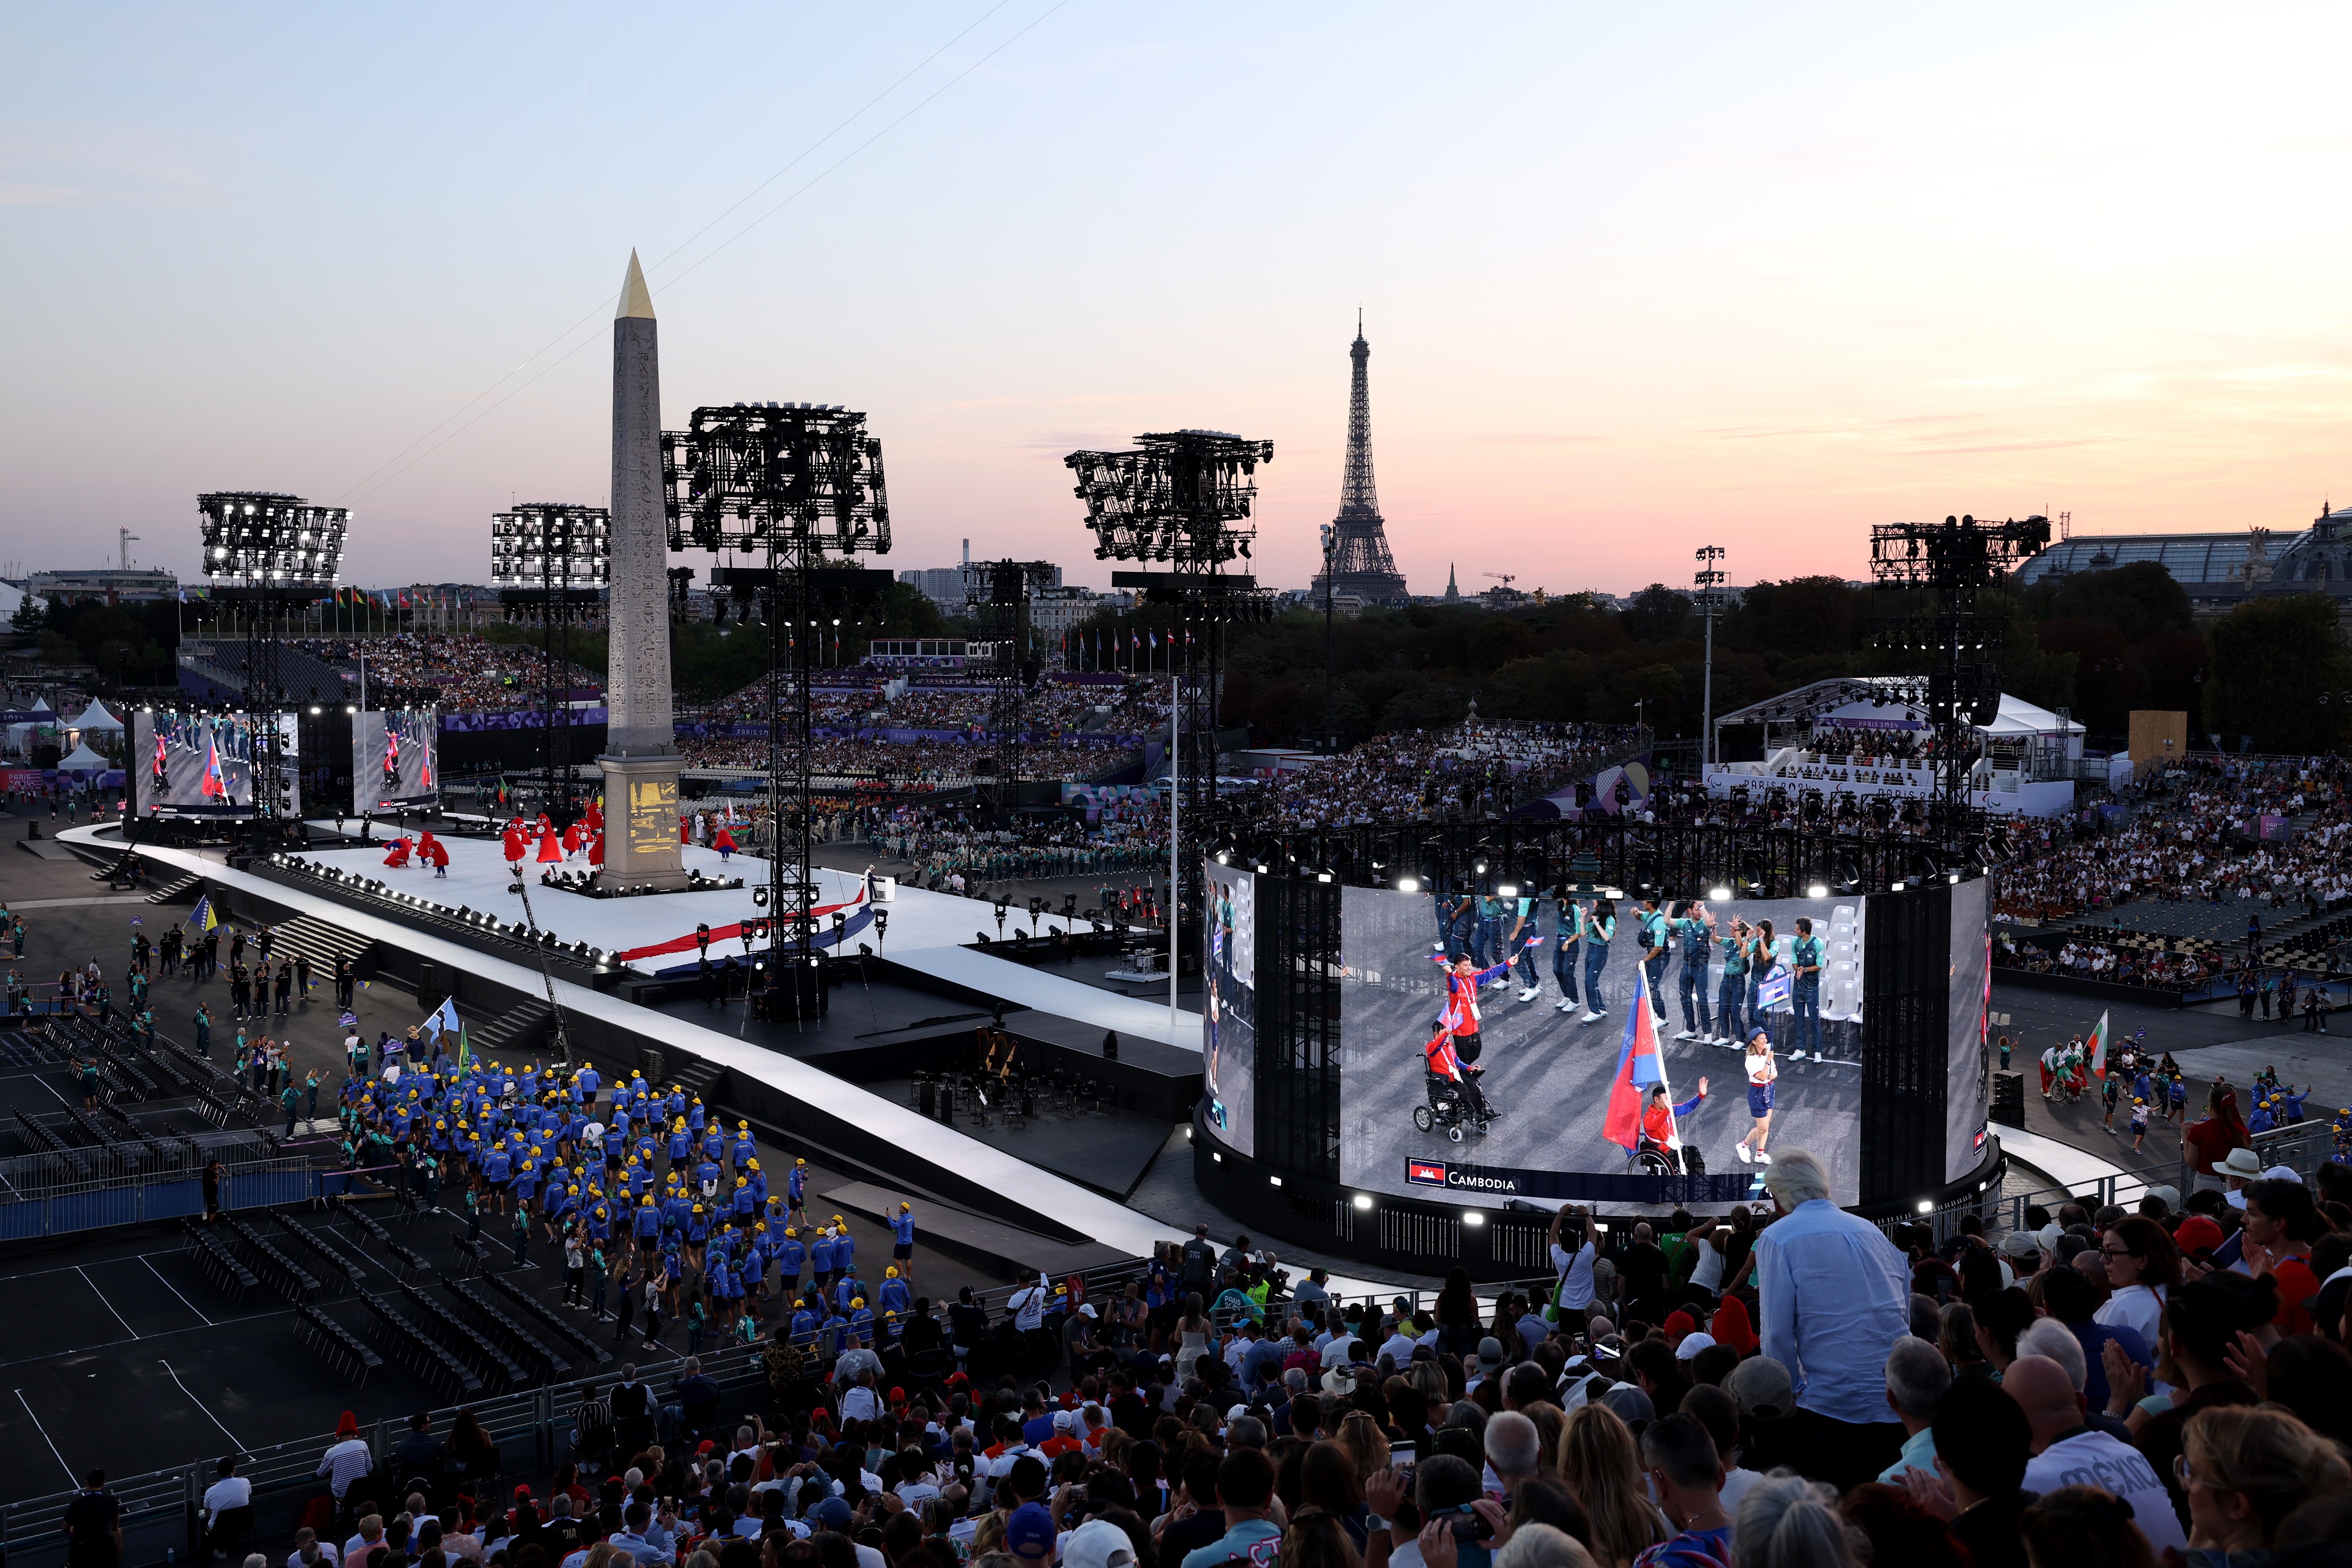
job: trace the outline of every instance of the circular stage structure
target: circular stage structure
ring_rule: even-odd
[[[1683,894],[1606,882],[1594,857],[1559,858],[1559,880],[1514,883],[1507,857],[1435,856],[1414,875],[1387,862],[1375,881],[1228,851],[1204,864],[1210,914],[1201,936],[1205,1089],[1192,1124],[1195,1176],[1201,1190],[1258,1235],[1419,1273],[1461,1265],[1487,1281],[1546,1273],[1550,1216],[1566,1201],[1625,1218],[1769,1202],[1756,1150],[1807,1148],[1822,1161],[1840,1205],[1878,1218],[1998,1189],[2002,1153],[1988,1118],[1989,881],[1982,865],[1833,884],[1731,878]],[[1760,1059],[1743,1041],[1760,1022],[1773,1049]]]

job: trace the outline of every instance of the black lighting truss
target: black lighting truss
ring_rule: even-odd
[[[1872,570],[1882,604],[1878,648],[1895,658],[1906,673],[1879,685],[1889,698],[1923,708],[1936,746],[1934,796],[1929,802],[1927,831],[1937,841],[1954,849],[1981,836],[1981,814],[1972,806],[1969,779],[1977,758],[1974,729],[1999,717],[2002,618],[1979,609],[1979,594],[2049,543],[2050,520],[2039,515],[1997,522],[1949,515],[1941,522],[1875,524],[1872,531]]]
[[[1170,570],[1114,571],[1112,586],[1140,591],[1144,600],[1173,608],[1171,783],[1180,837],[1196,841],[1222,818],[1215,784],[1224,629],[1229,623],[1272,619],[1272,601],[1247,573],[1228,572],[1228,563],[1250,558],[1255,468],[1272,460],[1273,443],[1203,429],[1138,435],[1135,450],[1075,452],[1064,460],[1078,479],[1074,492],[1087,506],[1087,526],[1097,534],[1097,558],[1166,563]],[[1199,857],[1183,853],[1179,842],[1175,860],[1182,877],[1170,902],[1177,911],[1198,908]]]
[[[1018,807],[1022,731],[1026,713],[1028,694],[1039,669],[1029,649],[1030,603],[1037,589],[1052,584],[1055,570],[1051,562],[1005,559],[971,564],[963,572],[967,603],[980,637],[991,644],[989,731],[992,753],[982,791],[993,817],[1002,821]]]
[[[696,409],[686,431],[662,434],[662,458],[669,547],[747,558],[755,564],[712,568],[710,586],[758,600],[769,631],[769,673],[766,695],[769,745],[771,946],[814,954],[817,894],[812,827],[813,760],[810,678],[820,625],[836,610],[879,597],[894,580],[889,572],[826,563],[829,559],[889,551],[889,526],[880,441],[866,433],[866,415],[836,405],[740,403]],[[795,1013],[804,1005],[797,983],[789,992]]]
[[[1619,816],[1590,821],[1405,822],[1286,832],[1230,822],[1202,847],[1235,864],[1339,883],[1410,891],[1536,896],[1612,889],[1627,897],[1771,899],[1866,894],[1981,874],[1990,867],[1983,842],[1955,850],[1923,836],[1881,830],[1843,831],[1825,823],[1804,827],[1650,823]]]
[[[609,582],[611,525],[609,509],[565,503],[529,503],[493,515],[491,526],[491,580],[509,620],[538,624],[543,633],[541,702],[542,730],[541,806],[559,827],[568,827],[584,810],[572,765],[572,738],[566,684],[571,664],[572,626],[600,619]]]
[[[204,571],[210,580],[209,600],[247,607],[243,699],[249,725],[255,842],[264,849],[281,848],[288,824],[282,820],[286,792],[285,755],[278,715],[289,706],[279,654],[282,619],[294,609],[327,598],[334,589],[351,513],[347,508],[314,505],[297,496],[272,492],[222,492],[199,495]]]

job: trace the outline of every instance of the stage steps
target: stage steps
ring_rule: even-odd
[[[331,998],[333,976],[340,961],[347,957],[353,960],[355,970],[364,977],[368,967],[362,961],[373,943],[315,915],[304,914],[273,924],[272,960],[308,954],[314,970],[314,981]]]
[[[467,1019],[467,1039],[472,1055],[477,1059],[516,1062],[530,1060],[546,1045],[553,1021],[552,1011],[543,1000],[532,998],[494,1015]]]
[[[191,895],[200,891],[203,885],[203,877],[194,874],[188,874],[173,879],[150,894],[147,900],[148,904],[159,905],[191,900]]]

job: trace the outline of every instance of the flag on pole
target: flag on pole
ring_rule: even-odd
[[[461,1023],[454,1003],[454,998],[445,998],[441,1005],[425,1021],[425,1026],[436,1035],[461,1029]]]
[[[455,1060],[461,1070],[468,1063],[470,1053],[469,1040],[461,1019],[458,1028],[458,1044]]]
[[[1652,1086],[1667,1082],[1643,967],[1633,965],[1633,988],[1627,1012],[1620,1060],[1611,1083],[1603,1129],[1604,1138],[1632,1153],[1639,1151],[1643,1104]]]
[[[203,895],[198,899],[187,924],[200,934],[211,931],[218,925],[219,922],[207,895]]]
[[[2101,1018],[2093,1034],[2089,1054],[2092,1074],[2103,1081],[2106,1078],[2106,1058],[2110,1036],[2109,1014],[2104,1009]]]

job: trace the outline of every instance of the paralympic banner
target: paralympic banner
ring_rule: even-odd
[[[543,727],[547,716],[542,710],[498,713],[450,713],[440,715],[439,727],[443,733],[478,733],[502,731],[527,731]],[[563,709],[564,722],[568,727],[590,727],[607,724],[609,709],[602,707]]]

